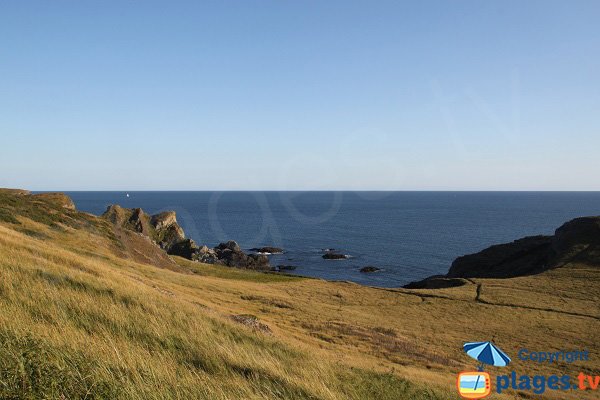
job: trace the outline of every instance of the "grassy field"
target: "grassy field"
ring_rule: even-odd
[[[46,199],[0,192],[0,399],[80,398],[143,399],[455,399],[454,380],[458,371],[475,369],[475,362],[462,352],[463,341],[493,340],[514,358],[514,370],[530,375],[584,372],[599,375],[598,333],[600,329],[600,269],[583,265],[570,265],[535,276],[502,280],[475,280],[463,287],[438,290],[389,290],[199,264],[178,258],[152,265],[123,242],[106,221],[56,205]],[[574,365],[524,363],[515,354],[522,347],[541,351],[587,349],[592,352],[590,361]],[[543,398],[578,399],[597,398],[597,392],[546,392]],[[491,399],[537,398],[530,393],[510,391],[503,395],[491,395]],[[498,368],[488,368],[492,375],[504,372]]]

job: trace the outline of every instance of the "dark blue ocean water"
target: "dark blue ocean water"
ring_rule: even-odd
[[[125,207],[141,207],[150,214],[174,209],[187,235],[198,243],[212,246],[230,239],[236,240],[244,249],[267,245],[285,248],[285,255],[272,256],[272,265],[285,264],[297,266],[296,274],[335,280],[349,280],[364,284],[385,287],[394,287],[435,274],[445,273],[456,256],[478,251],[493,244],[510,241],[527,235],[550,234],[561,224],[574,217],[600,214],[600,192],[129,192],[130,198],[123,192],[69,192],[78,209],[100,215],[109,204],[119,204]],[[323,248],[333,248],[353,257],[347,260],[335,261],[322,260]],[[384,270],[369,274],[360,273],[359,268],[372,264]]]

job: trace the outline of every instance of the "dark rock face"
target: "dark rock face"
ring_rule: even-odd
[[[576,261],[584,261],[593,265],[600,265],[600,217],[582,217],[569,221],[556,230],[555,234],[552,241],[552,247],[556,255],[556,263],[562,263],[567,262],[572,259]]]
[[[494,245],[478,253],[464,256],[457,258],[452,264],[447,275],[448,278],[505,278],[532,274],[541,272],[546,269],[552,256],[552,238],[548,236],[536,236],[523,238],[507,244]]]
[[[589,265],[600,266],[600,217],[582,217],[569,221],[558,228],[553,236],[535,236],[523,238],[510,243],[495,245],[474,254],[458,257],[452,264],[447,275],[430,277],[418,282],[412,282],[404,288],[428,288],[451,287],[446,285],[458,285],[461,278],[508,278],[536,274],[540,273],[552,268],[556,268],[570,262],[584,262]]]
[[[128,221],[134,228],[136,231],[152,238],[152,231],[150,227],[150,217],[146,214],[144,212],[141,208],[134,208]]]
[[[241,247],[235,241],[231,240],[225,243],[221,243],[214,249],[217,251],[224,251],[228,250],[232,252],[237,253],[242,252]]]
[[[195,261],[210,264],[219,264],[232,267],[262,270],[270,270],[269,260],[266,256],[253,254],[247,254],[243,252],[238,244],[234,241],[230,241],[220,244],[212,250],[206,246],[198,246],[192,239],[186,239],[169,248],[169,254],[176,255]]]
[[[380,268],[373,266],[366,266],[360,269],[361,274],[362,273],[370,273],[375,272],[380,270]]]
[[[191,239],[185,239],[177,243],[170,248],[168,252],[169,254],[179,256],[194,261],[196,261],[208,264],[219,264],[220,261],[215,250],[211,249],[206,246],[199,246]]]
[[[194,260],[195,256],[199,249],[195,242],[191,239],[185,239],[175,244],[168,250],[168,254],[173,255],[179,256],[190,260]]]
[[[263,269],[265,270],[270,269],[269,258],[263,255],[253,254],[245,254],[240,247],[235,241],[227,241],[229,242],[219,244],[215,249],[216,255],[220,263],[232,267],[256,269]]]
[[[266,247],[254,248],[250,249],[250,251],[260,253],[277,254],[281,254],[285,251],[282,249],[277,247],[273,247],[267,246]]]
[[[346,259],[349,257],[345,255],[338,253],[329,252],[321,256],[323,259],[334,260],[339,260]]]

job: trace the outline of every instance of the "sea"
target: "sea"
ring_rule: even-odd
[[[350,281],[366,285],[382,287],[396,287],[436,274],[445,274],[455,257],[476,252],[494,244],[509,242],[528,235],[549,235],[564,222],[579,216],[600,215],[600,192],[301,192],[207,192],[197,191],[89,192],[68,192],[79,210],[99,215],[112,203],[128,208],[139,207],[152,214],[168,210],[176,210],[178,221],[188,236],[198,243],[213,247],[226,240],[236,240],[245,251],[255,247],[270,246],[284,248],[284,254],[270,255],[272,265],[295,266],[294,274],[332,280]],[[348,256],[342,260],[326,260],[321,257],[328,248]],[[364,266],[376,266],[380,271],[369,273],[359,272]]]

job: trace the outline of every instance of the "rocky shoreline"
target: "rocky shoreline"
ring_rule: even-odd
[[[403,288],[414,289],[429,289],[444,288],[464,285],[472,278],[508,278],[536,274],[575,260],[600,265],[600,217],[581,217],[568,222],[559,227],[552,236],[534,236],[522,238],[509,243],[495,245],[476,253],[459,257],[453,262],[447,274],[443,275],[435,275],[419,281],[409,283]],[[100,216],[120,228],[130,230],[148,238],[168,254],[203,263],[265,271],[293,271],[298,267],[290,265],[271,266],[268,255],[285,253],[282,248],[268,246],[253,248],[247,253],[233,240],[222,243],[213,248],[196,244],[191,238],[186,238],[185,233],[178,223],[175,211],[168,211],[153,215],[149,215],[139,208],[127,209],[116,205],[112,205]],[[322,258],[326,260],[348,260],[351,256],[339,252],[334,249],[324,249]],[[358,269],[362,273],[373,273],[382,270],[376,266],[368,265]]]
[[[211,248],[205,245],[198,245],[191,239],[186,237],[184,231],[178,223],[175,211],[168,211],[153,215],[146,214],[141,208],[128,209],[112,204],[101,216],[121,228],[131,230],[147,237],[170,255],[180,256],[189,260],[210,264],[218,264],[233,267],[267,271],[272,269],[268,257],[261,254],[245,253],[236,242],[232,240]]]
[[[197,244],[192,238],[187,238],[184,231],[177,221],[175,211],[166,211],[155,215],[151,215],[145,212],[140,208],[124,208],[118,205],[110,205],[101,216],[117,227],[135,232],[148,238],[168,254],[181,257],[193,261],[209,264],[216,264],[232,267],[266,271],[284,272],[296,270],[297,266],[289,265],[283,265],[271,266],[268,255],[277,255],[286,253],[283,248],[268,246],[251,248],[248,253],[243,251],[237,242],[231,240],[220,244],[213,248]],[[338,253],[333,249],[324,249],[323,259],[330,260],[344,260],[351,259],[350,255]],[[379,268],[368,266],[360,269],[360,272],[366,273],[377,272]]]

